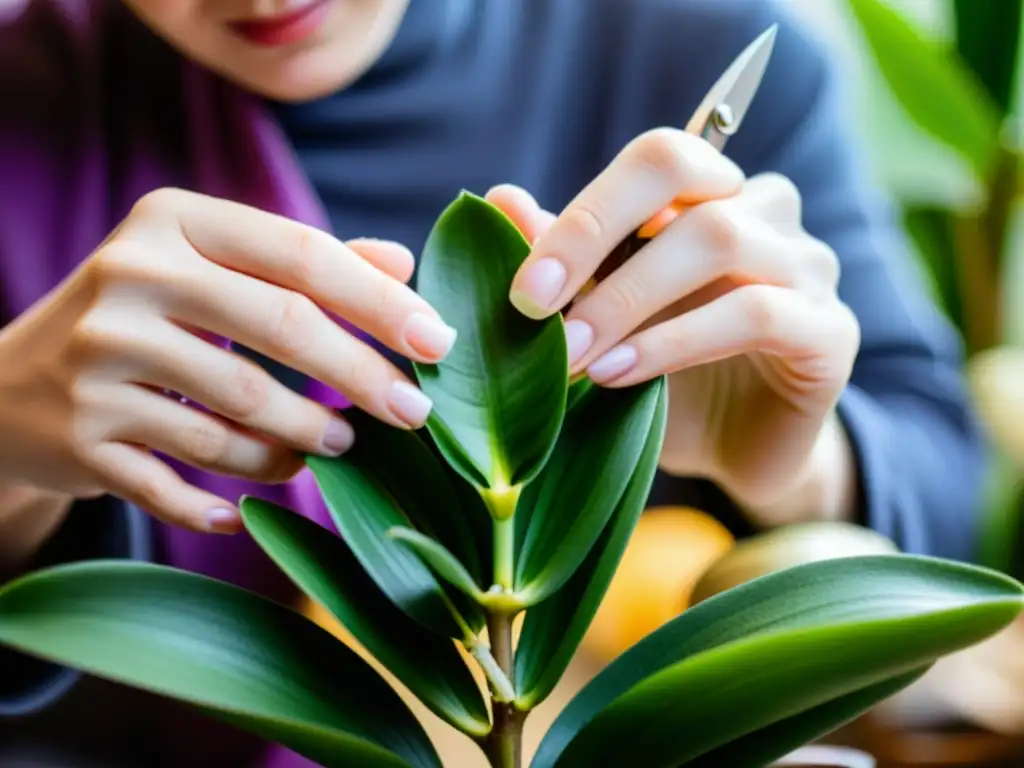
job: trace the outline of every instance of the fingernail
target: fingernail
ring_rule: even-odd
[[[415,386],[403,381],[397,381],[392,384],[388,399],[388,404],[391,411],[397,418],[410,427],[417,429],[423,426],[433,406],[431,399]]]
[[[635,347],[628,345],[623,345],[614,348],[606,353],[591,365],[587,370],[588,375],[594,382],[601,383],[611,381],[623,375],[631,369],[637,361],[638,355]]]
[[[564,265],[554,258],[545,257],[538,260],[529,267],[520,278],[518,287],[510,291],[510,301],[522,314],[533,319],[543,319],[551,313],[552,306],[566,283],[567,275]]]
[[[439,360],[445,357],[451,349],[457,337],[457,330],[443,322],[440,318],[421,312],[414,312],[407,320],[404,334],[408,344],[419,354],[430,359]]]
[[[324,454],[330,456],[338,456],[349,450],[354,442],[354,431],[350,424],[339,419],[332,419],[328,424],[322,437],[321,443]]]
[[[594,332],[589,323],[581,320],[574,319],[565,323],[564,329],[565,333],[568,353],[568,362],[571,366],[584,355],[594,342]]]
[[[215,533],[236,533],[239,529],[241,525],[241,517],[237,510],[226,508],[215,508],[207,511],[205,518],[208,530]]]

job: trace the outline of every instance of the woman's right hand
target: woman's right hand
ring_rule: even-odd
[[[415,260],[405,247],[383,241],[340,241],[312,227],[242,205],[178,190],[159,190],[142,198],[123,222],[71,276],[0,333],[0,484],[25,485],[82,498],[112,493],[173,524],[204,531],[233,532],[241,527],[235,504],[189,484],[151,451],[157,451],[202,469],[271,483],[287,480],[302,467],[302,451],[334,456],[347,450],[354,438],[350,425],[330,409],[291,391],[251,360],[205,341],[196,331],[229,338],[331,386],[369,414],[398,427],[419,428],[429,413],[431,401],[386,358],[333,321],[324,310],[346,319],[398,353],[421,362],[435,362],[447,355],[456,334],[406,283],[412,275]],[[207,413],[165,395],[168,389],[206,407]]]

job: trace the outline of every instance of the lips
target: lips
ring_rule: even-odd
[[[234,32],[254,44],[270,47],[286,45],[299,42],[313,34],[325,18],[329,9],[330,0],[317,0],[296,11],[271,17],[232,22],[230,26]]]

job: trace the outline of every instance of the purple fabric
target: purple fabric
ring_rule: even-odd
[[[0,121],[0,252],[20,257],[0,261],[0,324],[18,316],[70,274],[101,242],[144,193],[161,187],[176,186],[253,205],[325,229],[327,218],[279,128],[260,101],[191,64],[177,59],[169,70],[156,69],[153,76],[178,74],[185,158],[169,156],[147,141],[147,126],[127,135],[113,159],[102,124],[103,83],[94,78],[108,14],[119,14],[113,5],[92,0],[36,1],[23,8],[5,7],[0,21],[0,63],[0,105],[18,110],[13,120]],[[247,534],[225,537],[200,534],[158,524],[156,545],[166,563],[240,585],[281,600],[294,599],[296,592]],[[286,485],[272,487],[214,475],[168,460],[184,478],[234,502],[244,494],[259,496],[298,511],[335,531],[308,470]],[[40,43],[39,28],[52,27],[52,44],[72,47],[80,59],[82,83],[51,81],[63,72],[47,72],[48,58],[18,47],[25,39]],[[264,764],[269,768],[297,768],[314,765],[287,750],[269,746]],[[316,384],[310,394],[326,404],[343,408],[348,402],[325,386]],[[40,130],[53,119],[77,122],[59,142],[53,141],[57,132]],[[50,97],[78,100],[55,111]],[[21,73],[21,82],[7,79],[12,71]]]

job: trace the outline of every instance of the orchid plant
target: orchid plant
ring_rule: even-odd
[[[439,217],[422,254],[417,289],[460,333],[452,351],[440,365],[416,365],[418,382],[436,406],[420,431],[399,430],[349,409],[358,437],[352,452],[338,458],[307,458],[337,531],[256,497],[240,501],[247,531],[297,587],[330,612],[407,690],[447,724],[473,738],[496,768],[520,768],[522,723],[560,681],[600,603],[646,502],[657,467],[666,422],[667,390],[664,378],[621,389],[600,388],[586,379],[570,382],[562,318],[531,321],[507,302],[509,285],[530,246],[509,219],[482,198],[463,192]],[[763,766],[839,726],[918,678],[940,657],[978,642],[1007,626],[1024,607],[1024,586],[996,572],[939,559],[893,554],[807,564],[761,577],[695,605],[629,649],[588,683],[557,717],[531,761],[535,768],[582,766]],[[396,691],[356,652],[295,610],[235,586],[157,563],[97,561],[60,565],[29,574],[0,588],[0,644],[189,703],[211,716],[278,742],[326,766],[437,768],[441,761],[422,727]]]

